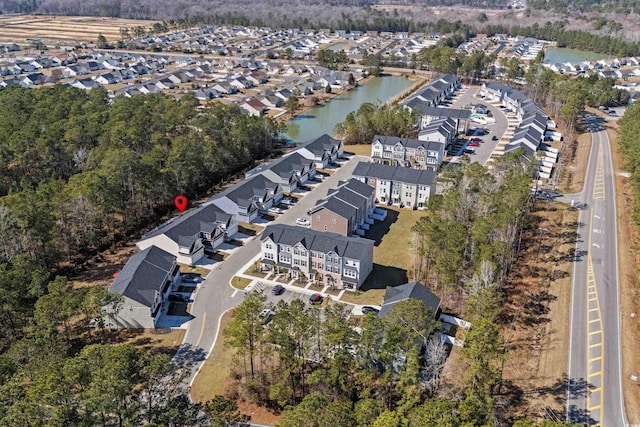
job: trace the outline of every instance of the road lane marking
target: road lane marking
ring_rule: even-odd
[[[587,378],[589,383],[587,386],[597,386],[587,393],[586,400],[586,409],[590,412],[589,417],[595,421],[593,424],[588,423],[588,425],[601,427],[600,414],[603,402],[603,394],[604,374],[603,370],[604,364],[604,337],[598,290],[593,265],[591,249],[587,255],[587,291],[588,295],[587,308],[588,317],[587,322],[587,341],[588,345],[587,358]],[[592,218],[590,222],[589,243],[589,249],[593,246],[600,248],[600,246],[592,242],[593,230],[593,207],[591,211]],[[598,161],[598,167],[595,173],[598,173],[598,168],[602,168],[602,151],[600,150]],[[599,348],[598,355],[591,355],[591,349]],[[594,186],[594,199],[597,199],[595,190]],[[604,200],[604,188],[601,195]],[[597,415],[592,412],[598,411]]]
[[[593,194],[593,200],[605,200],[605,180],[604,173],[603,150],[602,145],[600,145],[599,148],[598,156],[594,181]]]
[[[232,298],[236,296],[236,295],[239,291],[237,288],[232,294],[231,296]]]
[[[205,328],[206,315],[206,311],[204,314],[203,312],[202,324],[200,333],[196,342],[194,346],[194,350],[196,348],[199,348],[199,345],[203,336]]]

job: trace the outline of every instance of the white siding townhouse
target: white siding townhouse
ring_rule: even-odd
[[[308,180],[313,178],[316,173],[316,164],[314,160],[309,159],[294,151],[288,155],[269,163],[264,163],[249,171],[245,175],[246,178],[262,175],[273,182],[279,184],[285,193],[290,193],[300,186],[305,184]]]
[[[332,163],[336,162],[344,153],[344,146],[342,141],[331,137],[327,133],[315,139],[304,143],[303,143],[301,147],[293,151],[292,153],[297,153],[307,159],[315,161],[315,167],[320,169],[328,167]]]
[[[436,194],[436,172],[429,170],[418,170],[396,166],[392,166],[375,163],[359,162],[353,173],[353,177],[375,188],[376,202],[396,205],[414,209],[421,209],[426,208],[430,197]]]
[[[237,220],[250,223],[256,220],[261,212],[265,212],[275,204],[279,203],[283,196],[282,188],[278,183],[273,181],[262,175],[257,175],[244,180],[224,191],[206,204],[213,204],[225,212],[236,216]]]
[[[362,238],[347,237],[332,233],[320,232],[301,227],[277,224],[268,226],[263,232],[261,238],[261,264],[263,268],[286,273],[291,278],[311,280],[344,289],[355,290],[361,286],[373,269],[373,251],[374,241]]]
[[[189,265],[195,265],[207,252],[212,253],[222,242],[231,240],[238,230],[238,226],[235,215],[227,213],[213,204],[201,206],[163,224],[143,236],[141,241],[137,243],[138,249],[143,250],[152,246],[156,246],[176,257],[178,263]]]
[[[155,246],[150,246],[132,256],[111,284],[108,290],[110,293],[123,295],[123,303],[118,311],[109,315],[118,327],[131,328],[155,328],[163,307],[173,286],[179,283],[180,275],[175,256]]]
[[[371,146],[371,157],[373,162],[391,165],[396,165],[418,169],[428,169],[437,170],[442,164],[446,143],[438,141],[429,141],[387,136],[376,135],[373,140]]]
[[[418,140],[432,142],[437,142],[443,144],[445,149],[448,149],[456,140],[458,128],[454,119],[450,118],[445,118],[441,119],[437,119],[432,121],[419,132]]]

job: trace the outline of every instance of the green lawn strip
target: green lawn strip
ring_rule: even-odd
[[[252,282],[252,280],[250,279],[237,276],[234,276],[231,281],[232,286],[240,290],[244,290],[248,284]]]
[[[191,388],[191,394],[195,401],[199,403],[204,403],[212,399],[217,395],[224,395],[225,391],[225,385],[230,373],[230,368],[233,364],[233,349],[225,348],[224,344],[225,340],[222,332],[231,319],[231,310],[222,316],[220,323],[220,330],[214,348],[196,377]]]

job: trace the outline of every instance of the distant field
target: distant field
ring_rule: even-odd
[[[142,26],[150,28],[155,21],[97,17],[83,17],[19,15],[12,15],[4,16],[0,15],[0,42],[6,43],[11,42],[19,44],[24,43],[26,38],[42,38],[46,44],[55,44],[61,42],[94,42],[100,34],[104,35],[109,42],[120,40],[120,28],[126,27],[130,28]]]

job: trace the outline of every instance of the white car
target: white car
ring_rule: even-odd
[[[307,227],[311,225],[309,220],[308,220],[304,218],[297,218],[296,220],[296,224]]]

